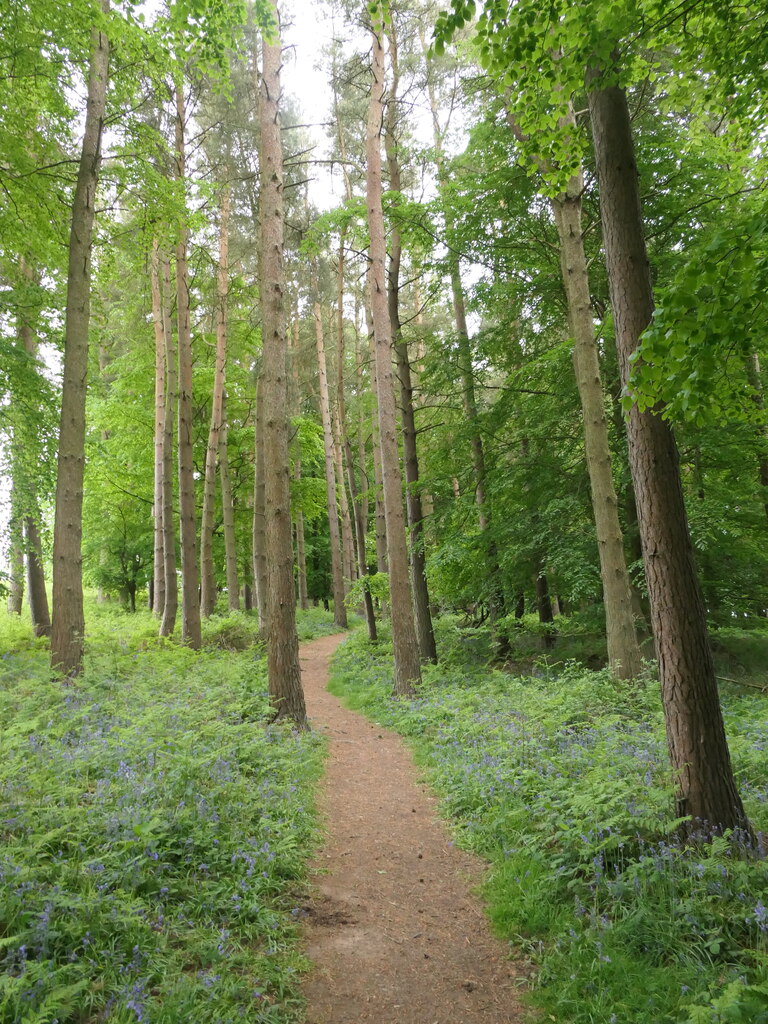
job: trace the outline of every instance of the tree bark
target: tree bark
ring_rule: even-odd
[[[42,546],[37,523],[38,516],[30,515],[25,518],[24,526],[27,557],[27,586],[28,600],[34,633],[37,637],[50,636],[51,628],[48,600],[43,567]]]
[[[625,559],[623,539],[618,512],[618,501],[614,485],[605,406],[589,289],[588,265],[584,249],[581,219],[583,176],[581,171],[570,179],[565,192],[550,201],[559,236],[561,269],[571,331],[574,340],[573,361],[582,410],[586,455],[600,564],[606,622],[608,657],[611,669],[618,678],[628,679],[636,677],[641,669],[641,656],[635,628],[631,585]]]
[[[197,560],[196,505],[193,456],[192,359],[189,282],[187,261],[188,227],[184,218],[180,224],[176,252],[176,273],[178,353],[178,461],[182,586],[182,642],[197,650],[202,643],[199,595],[199,573]],[[185,183],[185,109],[183,86],[180,81],[176,87],[176,159],[178,181]]]
[[[307,726],[296,629],[290,494],[288,434],[287,342],[284,306],[285,280],[283,261],[284,233],[283,184],[283,162],[279,114],[281,43],[264,41],[262,48],[263,61],[260,100],[261,149],[260,156],[262,263],[261,303],[264,358],[264,425],[267,580],[269,621],[267,647],[269,694],[276,718],[291,718],[300,729]]]
[[[266,639],[268,622],[267,593],[266,517],[265,492],[264,390],[263,368],[257,381],[256,396],[254,502],[253,531],[252,537],[253,553],[253,571],[257,610],[260,632]]]
[[[11,517],[9,525],[10,540],[9,559],[10,581],[7,603],[8,613],[12,615],[21,615],[23,602],[24,588],[24,555],[23,532],[23,518],[19,511],[19,501],[14,484],[11,494]]]
[[[222,424],[219,441],[219,468],[220,474],[226,579],[229,611],[235,611],[240,609],[240,600],[234,515],[234,506],[228,455],[228,424],[226,412],[226,392],[222,401]]]
[[[313,309],[315,327],[319,397],[324,444],[324,460],[330,542],[332,584],[334,603],[334,622],[341,629],[347,628],[346,607],[344,603],[345,593],[343,574],[343,561],[337,497],[336,462],[331,421],[321,306],[316,293]],[[315,275],[314,287],[317,293],[317,275]]]
[[[400,399],[406,493],[406,508],[410,537],[410,562],[415,622],[421,659],[426,662],[437,663],[437,652],[431,614],[426,572],[426,558],[423,525],[424,518],[419,485],[419,467],[414,403],[408,347],[402,336],[399,301],[402,246],[399,227],[395,221],[390,228],[388,286],[388,309],[400,386]],[[385,144],[389,174],[390,190],[397,192],[403,190],[396,137],[397,101],[399,78],[397,42],[393,19],[389,39],[389,49],[392,80],[387,102]]]
[[[367,163],[367,208],[370,239],[369,262],[369,280],[371,311],[373,321],[379,434],[389,570],[390,599],[395,666],[394,693],[399,696],[412,696],[421,680],[420,660],[410,585],[402,497],[402,480],[399,459],[392,359],[392,331],[389,319],[385,265],[386,251],[383,213],[380,139],[383,113],[384,57],[379,28],[372,29],[373,75],[368,114],[366,149]]]
[[[174,345],[170,313],[171,276],[169,259],[164,255],[161,260],[163,272],[163,289],[161,297],[164,343],[166,391],[163,425],[163,474],[162,503],[164,604],[159,636],[171,636],[174,632],[178,608],[178,589],[175,522],[173,492],[173,445],[174,423],[178,398],[177,352]]]
[[[85,410],[90,309],[91,246],[95,213],[95,202],[101,159],[101,142],[106,104],[109,63],[109,40],[101,28],[93,27],[85,127],[72,211],[68,266],[62,401],[59,437],[53,555],[53,617],[51,637],[51,666],[69,679],[82,671],[84,623],[82,577],[82,518],[85,429]],[[108,0],[101,0],[101,8],[105,15],[109,7]]]
[[[207,444],[204,477],[203,505],[200,535],[201,598],[200,602],[202,615],[208,617],[213,613],[216,600],[216,583],[213,559],[213,535],[215,504],[217,464],[223,420],[223,408],[226,373],[227,345],[228,263],[228,238],[230,203],[230,189],[225,185],[221,201],[219,236],[219,256],[217,281],[216,336],[216,354],[211,417]]]
[[[671,762],[677,776],[679,815],[691,816],[690,830],[712,832],[736,827],[752,834],[733,776],[706,626],[705,610],[695,566],[680,478],[678,453],[670,425],[661,417],[661,407],[642,412],[634,404],[628,419],[629,460],[635,489]],[[626,95],[619,87],[593,88],[589,96],[597,169],[605,251],[622,384],[627,385],[631,357],[653,313],[653,295],[643,229],[637,169]]]
[[[155,401],[153,518],[154,524],[152,610],[156,617],[162,619],[165,603],[165,573],[163,549],[163,475],[165,464],[164,460],[166,383],[165,362],[165,343],[160,278],[159,246],[157,240],[153,238],[150,266],[150,273],[155,350]]]

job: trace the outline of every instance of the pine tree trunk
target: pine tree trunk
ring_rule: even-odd
[[[490,507],[487,499],[485,483],[485,452],[480,428],[475,389],[471,345],[466,318],[466,308],[458,258],[452,249],[448,257],[462,393],[463,412],[470,427],[470,448],[479,527],[481,534],[488,534],[490,526]],[[497,548],[494,539],[485,538],[484,543],[488,574],[490,616],[492,623],[505,614],[505,597]],[[445,175],[443,143],[439,120],[439,110],[432,77],[431,64],[427,61],[427,89],[432,117],[435,158],[438,181],[442,181]],[[506,638],[500,637],[499,656],[505,656],[508,645]],[[421,45],[426,55],[425,34],[420,30]],[[449,235],[453,230],[453,224],[449,222],[446,226]]]
[[[372,30],[373,61],[372,65],[373,79],[370,98],[367,129],[367,207],[370,238],[369,263],[369,281],[371,313],[373,320],[378,417],[389,571],[390,598],[395,667],[394,693],[399,696],[411,696],[422,679],[409,576],[402,494],[402,480],[399,458],[392,358],[392,331],[389,319],[385,265],[386,254],[383,212],[380,137],[383,111],[384,63],[380,28]]]
[[[27,516],[24,523],[27,558],[27,587],[28,599],[34,634],[38,637],[51,635],[51,625],[47,593],[46,589],[43,565],[42,547],[36,516]]]
[[[219,258],[217,280],[216,341],[216,356],[211,415],[205,462],[203,504],[200,536],[201,552],[200,562],[201,572],[201,614],[208,618],[214,611],[216,599],[216,583],[213,559],[213,536],[217,466],[223,420],[223,406],[226,375],[227,341],[228,265],[228,242],[230,203],[230,191],[228,185],[222,192],[219,238]]]
[[[165,603],[165,572],[163,548],[163,495],[165,404],[166,382],[165,375],[165,344],[160,279],[159,250],[158,242],[154,238],[152,247],[150,272],[155,349],[155,402],[153,519],[154,523],[152,609],[156,617],[162,619]]]
[[[345,228],[341,234],[337,270],[336,333],[337,340],[336,363],[336,400],[332,407],[332,427],[334,443],[335,473],[339,484],[339,504],[341,528],[343,567],[346,594],[349,588],[349,583],[357,578],[354,533],[354,525],[352,520],[344,470],[346,425],[344,383],[345,348],[343,307],[344,289],[344,256]]]
[[[334,622],[341,630],[347,627],[341,541],[337,501],[337,486],[335,466],[334,443],[332,432],[321,307],[316,296],[313,308],[315,325],[319,396],[324,444],[326,492],[328,504],[328,515],[330,542],[331,567],[334,607]],[[317,279],[315,274],[315,291],[317,288]]]
[[[288,437],[289,433],[285,302],[283,179],[283,163],[279,113],[281,48],[279,40],[274,43],[263,42],[263,64],[260,98],[260,156],[262,264],[261,298],[264,363],[264,435],[267,580],[269,619],[267,650],[269,696],[276,718],[291,718],[301,729],[307,726],[296,629],[290,494]]]
[[[23,519],[18,509],[19,503],[14,484],[11,494],[11,517],[9,525],[10,543],[8,560],[9,562],[10,580],[7,604],[8,614],[21,615],[23,602],[24,588],[24,555],[23,532]]]
[[[692,830],[718,831],[730,828],[750,829],[733,776],[706,626],[705,610],[694,561],[680,477],[678,452],[670,426],[661,416],[661,408],[642,412],[634,404],[628,419],[629,458],[636,496],[671,761],[677,775],[679,815],[690,815]],[[594,89],[589,96],[599,187],[605,251],[622,383],[627,384],[632,354],[653,313],[653,296],[643,230],[637,168],[626,96],[621,88]]]
[[[580,172],[569,181],[566,192],[551,200],[551,206],[559,234],[561,267],[571,330],[574,342],[573,361],[583,416],[585,447],[602,580],[609,664],[614,674],[622,679],[636,678],[641,669],[641,656],[635,628],[631,585],[627,569],[612,470],[605,405],[590,297],[588,270],[581,225],[583,177]]]
[[[426,574],[426,555],[424,547],[423,515],[419,485],[419,468],[413,390],[407,343],[403,340],[399,307],[400,273],[402,246],[399,227],[395,221],[390,228],[388,287],[388,309],[400,386],[400,400],[406,492],[406,507],[410,538],[410,562],[415,622],[421,659],[426,662],[437,663],[437,652],[431,614]],[[392,80],[387,103],[385,145],[389,174],[390,190],[400,192],[402,188],[401,175],[395,133],[396,129],[399,74],[396,37],[393,18],[389,39],[389,48]]]
[[[228,425],[226,413],[226,392],[222,404],[222,425],[219,440],[219,467],[220,475],[226,578],[228,598],[228,610],[235,611],[240,609],[240,599],[234,514],[234,507],[228,453]]]
[[[193,453],[192,360],[189,283],[187,262],[188,226],[184,220],[179,227],[176,257],[176,268],[178,335],[178,461],[182,586],[182,642],[197,650],[202,643],[199,595],[199,575],[197,559],[196,506]],[[176,155],[178,180],[183,183],[185,179],[185,107],[182,83],[176,85]]]
[[[174,462],[173,443],[175,415],[178,398],[177,353],[174,345],[170,313],[171,283],[170,261],[164,255],[161,260],[163,271],[163,290],[161,298],[163,321],[166,391],[163,427],[163,462],[162,511],[163,550],[164,604],[159,634],[166,637],[173,635],[178,609],[178,590],[175,522],[173,494]]]
[[[265,451],[264,428],[264,380],[262,371],[258,377],[256,393],[255,465],[254,488],[254,508],[252,541],[253,545],[253,572],[260,633],[266,638],[268,622],[267,591],[266,522],[265,491]]]
[[[96,195],[101,157],[101,141],[106,103],[109,62],[109,42],[105,33],[98,28],[93,28],[84,136],[72,210],[68,265],[62,400],[59,438],[53,553],[53,617],[51,637],[51,667],[69,679],[82,671],[84,627],[82,576],[82,515],[84,464],[86,383],[88,364],[88,335],[90,316],[91,249]],[[102,12],[108,12],[108,0],[101,0]]]

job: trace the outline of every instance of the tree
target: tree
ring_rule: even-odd
[[[380,138],[383,118],[384,73],[383,26],[381,20],[371,28],[372,52],[372,80],[367,127],[367,208],[370,239],[368,284],[371,315],[373,322],[378,420],[384,500],[395,668],[394,693],[399,696],[411,696],[421,679],[420,659],[409,579],[408,562],[402,501],[402,481],[397,440],[392,355],[392,330],[389,318],[385,264],[385,239],[382,198]]]
[[[101,144],[106,104],[110,46],[104,25],[100,23],[93,26],[85,126],[76,188],[72,208],[66,307],[64,368],[57,479],[53,558],[53,611],[51,641],[51,666],[66,677],[76,676],[82,671],[84,624],[82,581],[82,516],[85,428],[85,409],[90,309],[91,244],[95,212],[95,203],[101,157]],[[101,10],[105,17],[109,9],[108,0],[101,0]]]
[[[627,422],[630,462],[637,504],[670,754],[678,780],[678,813],[690,817],[694,830],[750,829],[733,775],[717,689],[713,659],[707,633],[705,610],[697,575],[680,479],[679,458],[671,428],[661,415],[663,408],[641,410],[633,403]],[[653,314],[653,294],[645,245],[637,171],[626,94],[619,86],[596,82],[589,95],[601,204],[603,235],[622,380],[627,386],[631,358]]]
[[[279,113],[281,48],[277,26],[273,38],[265,37],[262,47],[262,69],[259,112],[261,131],[260,170],[261,238],[262,242],[261,289],[263,350],[263,402],[267,583],[267,652],[269,693],[276,719],[290,718],[300,727],[306,727],[306,712],[302,687],[295,616],[288,446],[287,344],[285,314],[285,277],[283,263],[284,228],[283,197],[283,163]]]

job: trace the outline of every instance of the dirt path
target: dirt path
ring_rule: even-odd
[[[507,959],[507,945],[491,937],[480,906],[469,890],[482,876],[481,862],[452,846],[445,826],[436,817],[436,800],[420,782],[410,756],[399,737],[349,711],[325,690],[329,659],[342,637],[326,637],[301,646],[302,668],[308,711],[314,728],[329,735],[330,755],[320,807],[327,821],[327,841],[314,863],[314,897],[306,909],[305,930],[306,950],[315,967],[305,984],[309,1024],[476,1024],[519,1024],[524,1018],[518,1003],[515,966]]]

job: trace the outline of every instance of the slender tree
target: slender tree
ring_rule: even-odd
[[[372,26],[372,82],[369,105],[366,148],[367,166],[367,211],[370,240],[369,265],[369,290],[371,315],[373,323],[379,436],[387,543],[392,630],[395,662],[394,693],[399,696],[411,696],[421,680],[420,660],[410,585],[403,508],[402,479],[399,460],[392,354],[392,331],[389,317],[385,263],[386,257],[384,222],[382,206],[381,135],[383,118],[384,70],[383,29],[380,21]]]
[[[346,607],[344,603],[345,591],[343,577],[343,558],[337,497],[337,488],[335,447],[331,419],[322,313],[319,297],[317,271],[313,280],[315,294],[313,303],[318,371],[318,385],[324,445],[326,490],[328,505],[328,518],[330,539],[332,580],[334,604],[334,622],[340,628],[347,628]]]
[[[60,422],[53,553],[53,611],[51,641],[51,666],[66,677],[74,677],[82,671],[84,624],[82,577],[82,520],[85,430],[85,407],[90,313],[91,251],[96,196],[101,160],[101,144],[107,96],[110,45],[103,23],[93,26],[84,134],[72,210],[67,279],[67,294],[61,418]],[[110,0],[101,0],[101,13],[106,16]]]
[[[281,51],[278,24],[275,41],[265,38],[262,47],[262,72],[260,96],[261,276],[262,331],[264,354],[264,446],[268,624],[267,649],[269,695],[277,718],[291,718],[300,728],[307,725],[296,630],[289,472],[288,432],[287,348],[285,312],[283,161],[279,112]]]
[[[176,251],[176,288],[178,355],[178,460],[182,585],[182,641],[197,650],[202,643],[199,596],[199,574],[197,558],[196,507],[193,453],[192,362],[192,346],[190,312],[190,293],[187,254],[189,230],[186,215],[182,215],[178,228]],[[175,153],[177,179],[184,188],[186,174],[185,138],[186,116],[183,83],[180,76],[176,84]]]
[[[165,605],[165,570],[163,544],[163,494],[165,462],[164,458],[166,385],[165,344],[160,278],[159,242],[153,239],[150,261],[150,274],[155,350],[155,403],[153,519],[154,525],[152,610],[157,617],[162,619]]]
[[[630,466],[635,490],[671,761],[678,778],[678,814],[690,816],[693,830],[750,829],[734,779],[720,705],[702,595],[696,570],[680,477],[679,456],[670,425],[662,416],[662,407],[642,411],[633,404],[627,422]],[[589,101],[598,177],[604,242],[622,383],[628,384],[631,357],[653,314],[653,295],[644,235],[636,160],[626,93],[619,86],[597,84],[590,90]]]
[[[177,355],[173,337],[170,312],[170,298],[172,290],[170,261],[166,255],[161,256],[163,286],[161,296],[161,306],[163,325],[166,393],[163,414],[163,439],[162,508],[164,599],[163,613],[159,631],[161,636],[170,636],[174,632],[178,609],[178,591],[175,516],[173,495],[174,457],[173,447],[174,425],[178,395]]]
[[[437,663],[437,652],[431,614],[426,572],[426,554],[424,545],[423,514],[420,489],[416,423],[410,361],[407,343],[403,337],[400,313],[400,271],[402,255],[402,245],[400,229],[396,217],[390,231],[388,278],[388,309],[400,388],[400,400],[406,492],[406,507],[410,538],[410,561],[415,621],[421,658],[426,661]],[[389,53],[391,72],[391,85],[387,100],[385,126],[385,149],[388,165],[390,190],[398,193],[402,191],[402,182],[399,147],[397,140],[399,68],[396,27],[397,21],[393,15],[389,33]]]
[[[223,424],[223,413],[227,352],[227,301],[228,297],[230,188],[226,185],[222,192],[219,231],[219,258],[217,278],[216,337],[216,356],[211,415],[205,461],[203,503],[200,534],[201,612],[206,618],[214,611],[216,596],[216,584],[213,559],[213,536],[217,469]]]

